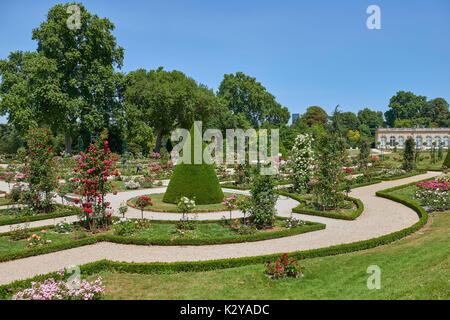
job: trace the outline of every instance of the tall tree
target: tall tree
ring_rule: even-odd
[[[389,110],[385,112],[385,116],[387,124],[391,127],[393,127],[396,119],[413,119],[421,117],[424,110],[426,110],[427,104],[425,96],[418,96],[411,92],[399,91],[395,96],[391,97],[389,105]]]
[[[300,119],[308,124],[308,126],[312,126],[315,122],[321,125],[325,125],[328,121],[328,115],[326,111],[320,107],[318,106],[311,106],[307,108],[306,112],[302,115]]]
[[[152,126],[156,132],[156,141],[155,152],[160,152],[162,139],[165,134],[169,134],[172,130],[178,127],[190,128],[195,120],[205,121],[217,106],[218,101],[213,91],[203,85],[199,84],[193,79],[188,77],[183,73],[179,71],[166,71],[161,67],[156,70],[147,71],[142,69],[128,73],[129,86],[126,90],[125,97],[125,103],[127,111],[127,120],[130,137],[141,133],[134,128],[138,128],[149,131]]]
[[[256,128],[265,123],[276,125],[286,124],[290,117],[289,111],[286,107],[282,107],[260,82],[257,82],[255,78],[248,76],[241,72],[234,74],[225,74],[218,91],[217,95],[224,98],[227,103],[227,107],[235,114],[243,113],[252,126]]]
[[[429,101],[423,111],[423,116],[430,118],[433,123],[437,126],[444,127],[450,127],[450,118],[449,103],[445,99],[441,98],[436,98]]]
[[[373,111],[368,108],[364,108],[364,109],[358,111],[357,117],[361,124],[362,125],[366,125],[370,130],[372,134],[373,136],[377,127],[382,127],[384,121],[383,118],[383,113],[380,111]]]
[[[121,68],[123,59],[123,48],[118,46],[112,32],[114,25],[106,18],[101,18],[88,12],[83,4],[57,4],[48,11],[47,20],[32,32],[32,39],[37,41],[37,53],[16,52],[11,54],[8,61],[0,61],[0,71],[3,79],[7,78],[7,83],[0,90],[2,100],[0,111],[9,114],[9,119],[20,131],[37,124],[47,123],[54,131],[62,130],[65,134],[65,151],[71,153],[71,139],[74,132],[80,127],[88,128],[93,132],[97,132],[109,124],[113,110],[117,105],[117,80],[114,67]],[[75,28],[69,28],[67,23],[73,12],[68,11],[69,5],[76,5],[79,9],[80,26]],[[14,101],[19,102],[13,107]]]

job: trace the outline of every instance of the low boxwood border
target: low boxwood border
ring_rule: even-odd
[[[360,216],[364,209],[364,205],[360,199],[349,197],[346,198],[352,201],[358,208],[351,214],[353,215],[344,216],[340,214],[307,209],[302,208],[302,206],[306,201],[298,195],[282,191],[278,191],[278,194],[286,196],[291,198],[301,203],[300,205],[292,209],[292,212],[301,214],[305,214],[309,215],[326,217],[330,218],[348,220],[355,220],[359,216]]]
[[[150,263],[138,263],[118,262],[106,260],[101,260],[91,263],[85,264],[80,266],[81,273],[84,275],[89,275],[104,271],[147,274],[193,272],[207,271],[245,266],[246,265],[263,263],[281,258],[282,253],[276,254],[239,258],[224,259],[201,261],[165,263],[158,262]],[[406,185],[394,187],[376,192],[377,196],[401,203],[413,209],[419,215],[419,221],[407,228],[379,237],[351,243],[336,245],[323,248],[292,252],[288,253],[290,257],[301,259],[343,254],[372,248],[390,243],[405,237],[415,232],[424,226],[428,220],[428,215],[424,209],[412,202],[394,195],[389,194],[389,192],[411,185],[411,183]],[[43,275],[39,275],[27,280],[19,280],[9,284],[0,286],[0,298],[5,299],[10,297],[14,291],[31,286],[31,281],[41,281],[51,277],[57,277],[57,273],[54,272]]]
[[[364,206],[361,200],[357,199],[358,198],[347,197],[347,199],[352,201],[357,207],[357,209],[353,211],[351,215],[345,215],[341,214],[322,211],[304,208],[304,201],[298,206],[292,209],[292,212],[302,214],[317,216],[325,217],[329,218],[347,220],[354,220],[358,217],[360,216],[364,209]]]
[[[134,238],[119,236],[111,234],[100,234],[85,238],[76,240],[72,240],[58,244],[34,248],[29,248],[11,253],[4,254],[0,254],[0,262],[2,262],[29,257],[78,247],[104,241],[121,244],[148,245],[170,246],[181,245],[190,245],[194,246],[251,242],[267,240],[297,235],[326,228],[325,224],[314,222],[305,221],[306,225],[299,228],[295,228],[268,232],[260,232],[255,234],[221,237],[206,239],[190,239],[186,238],[170,239],[158,239]],[[152,220],[152,223],[171,223],[173,224],[177,221]],[[37,231],[46,228],[41,226],[36,228],[31,229],[28,231]],[[199,223],[219,223],[219,221],[203,221]],[[11,232],[1,233],[0,236],[9,236]],[[285,220],[288,218],[277,217],[277,220]],[[47,229],[51,229],[55,226],[47,226]]]
[[[416,170],[416,171],[408,173],[402,174],[404,175],[394,177],[390,177],[382,178],[376,177],[376,179],[383,181],[392,181],[397,180],[414,176],[426,173],[428,171],[426,170]]]
[[[224,207],[223,209],[210,209],[212,210],[206,209],[198,209],[194,211],[193,210],[190,214],[202,213],[221,212],[229,212],[229,209]],[[155,212],[159,213],[178,214],[182,214],[179,212],[168,210],[153,208],[155,209],[143,209],[144,212]],[[142,209],[138,207],[134,204],[132,202],[133,199],[139,198],[139,196],[135,197],[133,197],[127,200],[127,205],[135,209],[140,210]],[[149,194],[145,196],[149,196],[151,199],[152,194]]]
[[[35,215],[36,216],[28,216],[12,218],[0,221],[0,226],[7,225],[19,224],[20,223],[36,221],[50,219],[58,218],[76,215],[82,211],[78,208],[71,206],[63,206],[70,209],[72,211],[56,211],[52,213]],[[6,210],[8,209],[4,209],[2,210]]]

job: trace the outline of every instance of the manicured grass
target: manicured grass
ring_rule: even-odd
[[[164,192],[159,194],[150,194],[145,196],[150,197],[153,204],[153,206],[148,206],[144,208],[144,210],[162,212],[178,212],[177,205],[175,204],[163,202]],[[220,203],[216,203],[218,204],[213,204],[197,205],[193,212],[202,212],[223,211],[228,211],[228,208]],[[136,207],[135,204],[138,198],[136,197],[128,200],[128,205],[133,206],[131,207]],[[224,193],[224,197],[230,197],[234,195],[230,193]],[[241,198],[245,195],[237,194],[237,198]]]
[[[391,244],[363,251],[336,256],[330,256],[299,261],[305,268],[305,277],[300,279],[271,280],[264,275],[264,268],[261,264],[229,269],[203,272],[192,272],[172,274],[158,274],[148,275],[104,272],[88,277],[92,280],[99,275],[103,277],[106,288],[106,299],[450,299],[450,290],[448,286],[449,255],[448,244],[450,237],[448,231],[450,220],[450,213],[435,213],[431,226],[409,237]],[[381,269],[381,290],[367,290],[366,282],[369,276],[366,272],[369,265],[378,265]]]
[[[0,206],[8,205],[13,203],[13,201],[11,199],[3,197],[0,197]]]
[[[12,208],[14,207],[0,209],[0,225],[16,224],[19,223],[35,221],[69,216],[78,214],[81,210],[78,208],[56,204],[56,207],[54,211],[50,213],[41,213],[33,215],[26,215],[29,211],[17,211],[21,208]],[[25,208],[22,210],[26,210]]]
[[[420,170],[420,169],[433,170],[438,170],[442,167],[446,152],[444,149],[443,155],[443,159],[439,160],[436,159],[436,163],[432,165],[431,160],[430,151],[420,151],[418,156],[418,160],[415,164],[416,168]],[[383,161],[384,164],[390,165],[394,167],[401,167],[403,159],[403,151],[398,151],[397,153],[385,154],[383,156],[384,160]],[[380,155],[378,155],[380,158],[381,159]],[[437,155],[437,150],[436,153]]]
[[[389,193],[411,201],[419,205],[421,205],[421,201],[419,199],[415,199],[414,196],[415,192],[419,189],[414,185],[411,185],[404,188],[402,188],[391,192]]]

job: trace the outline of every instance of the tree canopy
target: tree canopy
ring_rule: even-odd
[[[274,96],[268,92],[264,86],[254,78],[246,75],[240,71],[235,74],[225,74],[218,91],[217,95],[225,100],[228,108],[236,115],[242,113],[255,129],[265,123],[276,125],[286,124],[289,120],[290,114],[287,108],[282,106],[276,101]]]
[[[166,71],[161,67],[156,70],[147,71],[143,69],[128,73],[128,86],[125,93],[125,101],[129,136],[132,138],[138,135],[144,136],[141,130],[149,130],[150,126],[156,130],[156,139],[155,152],[159,152],[161,148],[161,144],[163,135],[168,134],[177,127],[190,128],[195,120],[205,121],[218,106],[218,102],[213,91],[177,70]],[[147,132],[147,137],[151,132]]]
[[[55,131],[64,130],[66,137],[66,151],[71,152],[71,138],[74,131],[80,128],[86,128],[92,132],[96,132],[108,126],[114,114],[120,106],[120,93],[122,76],[115,74],[115,67],[122,68],[124,48],[118,46],[112,32],[115,25],[106,18],[101,18],[87,11],[83,5],[77,4],[80,10],[80,28],[68,28],[67,21],[71,14],[66,11],[70,4],[58,4],[50,9],[44,22],[32,31],[32,39],[37,41],[37,52],[14,52],[10,54],[9,59],[0,61],[0,74],[4,80],[0,88],[1,102],[0,112],[9,114],[9,120],[20,132],[38,124],[46,123]]]

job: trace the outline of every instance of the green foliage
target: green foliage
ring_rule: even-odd
[[[195,120],[205,121],[217,107],[218,101],[213,92],[203,85],[199,84],[193,79],[188,77],[182,72],[175,70],[168,72],[161,67],[156,70],[147,71],[143,69],[130,72],[127,76],[129,83],[125,93],[125,101],[127,117],[129,139],[142,146],[143,150],[148,151],[152,127],[156,130],[155,152],[160,152],[163,135],[169,134],[176,127],[190,128]]]
[[[255,129],[265,123],[276,125],[286,124],[290,116],[288,109],[282,106],[276,101],[274,96],[268,92],[265,87],[254,78],[246,75],[240,71],[235,74],[225,74],[218,90],[217,95],[225,100],[228,108],[236,115],[243,114]]]
[[[135,233],[135,225],[134,221],[130,220],[125,220],[115,223],[113,226],[114,234],[120,236],[129,236]]]
[[[298,117],[299,120],[305,122],[308,126],[312,127],[311,126],[316,123],[320,125],[325,125],[328,121],[328,115],[325,110],[318,106],[311,106],[309,107],[308,107],[305,113],[299,118]]]
[[[51,137],[48,130],[40,129],[34,129],[29,132],[26,141],[28,146],[24,172],[24,180],[28,185],[28,189],[23,194],[23,199],[25,203],[37,213],[42,212],[51,212],[54,207],[52,203],[52,191],[55,189],[57,182],[55,171],[55,164],[53,158],[53,148],[51,144]]]
[[[345,141],[343,138],[339,138],[336,134],[330,134],[329,136],[323,137],[317,141],[316,147],[317,153],[317,163],[313,180],[312,179],[314,200],[317,209],[325,210],[332,209],[337,209],[339,204],[345,197],[344,193],[346,185],[346,180],[344,177],[342,166],[343,168],[345,157]]]
[[[37,41],[37,52],[14,52],[10,54],[9,59],[0,61],[0,74],[3,80],[0,89],[0,112],[7,112],[9,120],[19,132],[24,132],[32,127],[45,124],[51,127],[54,132],[65,132],[66,153],[70,153],[72,136],[76,130],[83,128],[98,131],[109,127],[110,117],[114,119],[114,123],[120,123],[121,92],[123,88],[123,76],[115,72],[114,68],[122,66],[124,49],[117,46],[115,37],[111,33],[115,26],[106,18],[102,18],[88,12],[82,4],[78,3],[81,15],[81,28],[69,29],[66,24],[71,13],[66,11],[70,3],[56,5],[49,10],[45,21],[32,31],[32,39]]]
[[[413,170],[414,168],[414,152],[415,154],[414,145],[415,144],[413,138],[409,137],[410,138],[406,139],[405,144],[403,156],[403,169],[406,170]]]
[[[250,223],[254,225],[259,228],[272,227],[275,220],[276,212],[275,206],[278,196],[274,189],[274,184],[271,177],[267,175],[259,175],[254,181],[250,192],[251,196],[250,200],[252,205],[249,211],[250,216],[249,217]]]
[[[370,150],[370,144],[368,140],[364,138],[362,139],[360,139],[359,146],[360,154],[359,152],[359,157],[360,167],[363,168],[367,168],[368,162],[369,164]]]
[[[194,128],[198,128],[194,125],[190,131],[191,143],[191,164],[180,163],[175,166],[174,170],[163,199],[164,202],[173,203],[177,203],[180,198],[184,196],[190,199],[195,199],[196,205],[220,203],[224,197],[222,190],[213,165],[210,165],[203,162],[202,164],[194,164]]]
[[[450,147],[447,152],[447,155],[443,163],[444,166],[448,168],[450,168]]]

